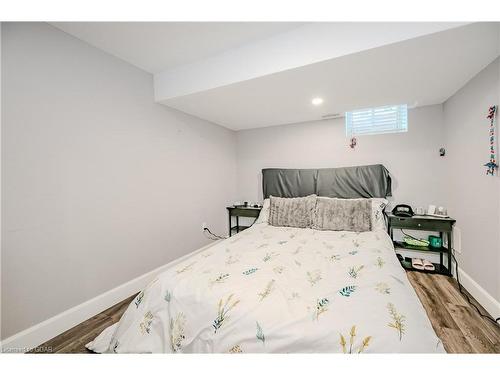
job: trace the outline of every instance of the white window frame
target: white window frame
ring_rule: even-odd
[[[346,137],[368,135],[397,133],[408,132],[408,107],[405,103],[401,105],[392,105],[356,110],[345,113],[345,117]]]

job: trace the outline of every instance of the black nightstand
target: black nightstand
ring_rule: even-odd
[[[249,226],[239,226],[239,217],[245,217],[254,218],[256,220],[260,213],[262,207],[255,208],[250,206],[247,207],[243,206],[231,206],[227,207],[229,219],[229,236],[232,236],[233,232],[238,233],[243,230],[249,228]],[[236,226],[232,226],[232,219],[233,215],[236,219]]]
[[[453,226],[456,220],[449,218],[441,218],[428,216],[399,217],[388,212],[388,231],[389,235],[393,241],[395,249],[399,248],[406,250],[439,253],[440,257],[440,264],[434,264],[436,271],[422,271],[422,272],[443,274],[451,277],[452,258],[451,253],[453,247],[452,243],[453,237]],[[447,247],[436,248],[430,247],[411,246],[399,241],[394,241],[393,234],[394,229],[420,230],[425,231],[438,232],[442,240],[447,235]],[[405,261],[410,262],[409,265],[402,264],[405,269],[417,271],[411,265],[411,259],[406,257]],[[447,254],[447,267],[443,263],[443,254]]]

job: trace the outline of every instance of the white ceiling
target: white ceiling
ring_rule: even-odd
[[[350,110],[374,106],[391,104],[426,105],[442,103],[452,95],[470,79],[498,56],[499,25],[492,22],[465,26],[321,62],[237,83],[162,101],[166,105],[235,130],[261,127],[323,119],[324,114],[341,113]],[[324,98],[324,104],[318,107],[311,105],[311,99],[317,96]]]
[[[500,23],[451,24],[435,23],[321,23],[317,24],[281,23],[94,23],[53,23],[54,26],[147,71],[155,74],[155,88],[156,100],[165,105],[235,130],[309,121],[322,119],[324,115],[373,106],[405,103],[411,106],[443,103],[470,79],[499,55]],[[324,98],[323,106],[313,107],[311,99],[317,96]],[[158,95],[159,89],[167,89],[168,95]]]
[[[148,72],[153,73],[194,62],[256,40],[262,39],[301,26],[301,23],[275,22],[53,22],[52,25],[88,43],[128,62]]]

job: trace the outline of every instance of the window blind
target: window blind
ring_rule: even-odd
[[[395,105],[364,109],[347,112],[345,117],[346,121],[346,135],[349,137],[360,135],[380,134],[389,133],[406,132],[408,128],[407,104],[404,105]]]

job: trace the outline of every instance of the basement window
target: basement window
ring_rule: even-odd
[[[364,135],[383,134],[405,132],[408,130],[408,115],[407,104],[402,105],[395,105],[364,109],[347,112],[345,116],[346,126],[346,136],[349,137]]]

